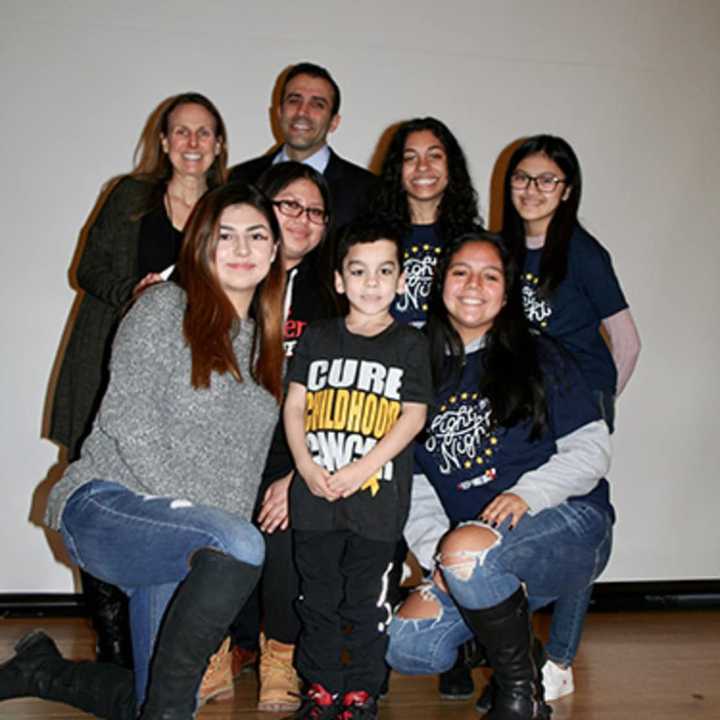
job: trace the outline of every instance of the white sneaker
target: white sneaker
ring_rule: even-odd
[[[573,672],[571,667],[563,668],[548,659],[542,669],[542,679],[546,701],[553,701],[570,694],[574,692]]]

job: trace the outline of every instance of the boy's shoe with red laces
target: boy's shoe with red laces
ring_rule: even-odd
[[[316,683],[311,685],[307,692],[301,695],[302,704],[298,710],[291,716],[287,716],[284,720],[337,720],[343,708],[339,697],[330,693],[321,685]]]
[[[343,710],[338,717],[342,720],[376,720],[378,717],[378,710],[376,700],[364,691],[352,691],[344,694],[342,702]]]

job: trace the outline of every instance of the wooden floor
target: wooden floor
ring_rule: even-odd
[[[720,720],[720,610],[674,610],[625,613],[593,613],[589,615],[582,648],[575,665],[576,693],[554,703],[553,720],[654,720],[685,719]],[[479,720],[471,702],[445,702],[438,697],[435,678],[401,676],[396,674],[392,677],[389,697],[381,704],[381,720],[403,720],[417,718],[424,720]],[[0,620],[0,660],[10,656],[14,642],[32,627],[44,628],[55,638],[64,654],[77,658],[91,658],[93,639],[84,619]],[[256,681],[253,673],[247,673],[239,680],[234,701],[207,705],[199,714],[200,720],[226,720],[230,718],[274,720],[283,716],[257,712],[254,708]],[[36,719],[75,720],[89,716],[63,705],[31,699],[19,699],[0,703],[0,720]],[[485,682],[482,670],[476,670],[476,683],[479,688]],[[540,616],[541,635],[548,616]]]

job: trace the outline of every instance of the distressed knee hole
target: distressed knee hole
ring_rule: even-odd
[[[430,584],[426,584],[421,586],[415,591],[411,593],[409,597],[397,611],[397,617],[405,620],[438,619],[442,617],[443,610],[442,606],[432,593]]]
[[[449,535],[442,544],[440,553],[436,556],[436,560],[443,571],[451,574],[459,580],[468,581],[471,577],[476,567],[484,565],[488,552],[502,543],[502,535],[491,526],[474,524],[462,526]]]

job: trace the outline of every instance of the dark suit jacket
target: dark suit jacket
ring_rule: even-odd
[[[330,148],[330,159],[323,174],[329,185],[333,205],[334,227],[339,228],[356,218],[367,208],[371,191],[377,179],[371,172],[340,157]],[[282,148],[278,149],[270,153],[236,165],[230,171],[229,180],[254,183],[264,171],[272,165],[273,160]]]

